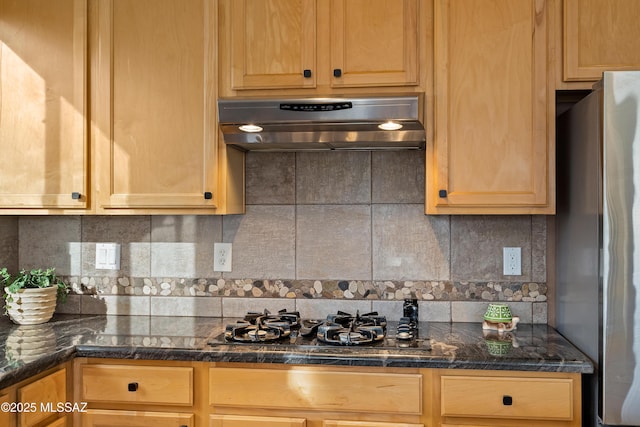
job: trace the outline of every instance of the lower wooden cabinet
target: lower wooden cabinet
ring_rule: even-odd
[[[75,417],[73,426],[94,427],[423,427],[581,427],[581,374],[482,370],[396,368],[336,366],[155,361],[77,358],[74,367],[74,401],[87,401],[89,410]]]
[[[66,369],[61,369],[48,375],[22,387],[17,390],[17,402],[20,402],[31,405],[38,410],[32,411],[24,411],[18,413],[19,427],[25,427],[34,426],[55,415],[54,408],[57,409],[58,403],[67,403],[66,384]],[[42,404],[51,404],[42,408]],[[50,412],[47,408],[51,408]]]
[[[533,426],[548,426],[581,427],[581,379],[579,374],[515,372],[505,371],[484,371],[440,370],[435,375],[434,382],[437,386],[434,393],[434,407],[439,408],[439,414],[435,417],[434,424],[447,427],[521,426],[525,424]]]
[[[0,413],[0,426],[9,426],[11,427],[15,425],[15,418],[16,418],[15,414],[9,411],[2,410]],[[10,390],[0,391],[0,405],[5,405],[10,404],[15,401],[14,392]]]
[[[425,403],[424,384],[428,382],[428,374],[416,369],[395,369],[315,366],[294,366],[247,364],[222,364],[209,368],[209,407],[212,414],[210,427],[393,427],[423,427],[430,411],[425,409],[430,403]]]
[[[67,391],[68,381],[66,364],[45,371],[33,377],[0,391],[0,404],[4,404],[0,413],[0,426],[5,427],[62,427],[71,426],[68,411],[65,406],[70,400]]]
[[[88,410],[76,416],[74,425],[85,427],[199,427],[204,423],[196,421],[200,413],[205,420],[204,410],[198,408],[200,402],[204,405],[204,398],[199,400],[195,397],[197,369],[194,363],[166,361],[149,361],[82,358],[75,361],[74,376],[74,397],[77,402],[87,402]]]

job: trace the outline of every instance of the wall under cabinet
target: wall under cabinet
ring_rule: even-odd
[[[0,232],[17,235],[19,252],[4,263],[25,268],[53,266],[74,285],[75,292],[59,310],[68,312],[128,314],[237,316],[251,309],[299,309],[306,317],[322,316],[337,309],[367,311],[375,309],[397,319],[404,297],[418,297],[423,320],[477,321],[489,300],[507,300],[524,322],[546,323],[547,317],[546,248],[546,216],[424,216],[424,151],[382,152],[247,153],[246,215],[212,216],[59,216],[6,218]],[[114,242],[122,244],[121,270],[115,271],[94,269],[96,242]],[[213,272],[213,242],[233,242],[232,273]],[[513,246],[522,247],[522,276],[502,275],[502,247]]]

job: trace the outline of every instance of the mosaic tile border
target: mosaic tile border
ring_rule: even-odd
[[[199,279],[171,278],[95,277],[80,277],[72,276],[62,278],[71,285],[73,293],[83,295],[166,296],[268,298],[329,299],[373,300],[403,300],[407,298],[429,301],[486,301],[543,302],[547,301],[547,283],[532,282],[404,281],[314,280],[270,280],[203,278]]]

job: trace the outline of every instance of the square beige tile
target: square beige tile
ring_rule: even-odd
[[[82,275],[89,276],[100,276],[113,277],[117,276],[146,277],[151,276],[151,246],[150,242],[151,230],[151,216],[85,216],[82,221]],[[121,244],[121,259],[120,270],[95,270],[95,243],[108,243],[110,242]]]
[[[55,267],[57,275],[79,275],[81,271],[81,220],[79,216],[37,216],[33,217],[19,217],[19,269],[25,269]]]
[[[221,277],[221,273],[213,273],[213,243],[221,241],[222,235],[222,218],[218,216],[174,215],[170,216],[151,216],[151,277],[178,277],[182,278]]]
[[[531,281],[531,216],[482,216],[451,216],[451,280],[484,281]],[[503,276],[503,247],[520,247],[522,259],[522,276]]]
[[[295,153],[275,153],[247,152],[245,159],[245,171],[246,185],[245,196],[247,205],[262,204],[295,204]]]
[[[296,279],[315,279],[372,280],[371,223],[371,211],[370,206],[353,205],[309,205],[297,207],[296,234]]]
[[[390,151],[372,152],[372,203],[403,203],[424,204],[425,196],[425,151],[411,151]]]
[[[296,204],[358,204],[371,202],[371,152],[345,151],[337,151],[335,152],[302,152],[296,154]]]
[[[309,319],[324,319],[331,314],[337,314],[338,310],[355,315],[357,311],[361,314],[373,311],[372,306],[372,301],[366,300],[360,300],[334,299],[330,300],[316,299],[296,299],[296,310],[300,312],[301,317]]]
[[[273,298],[245,298],[223,297],[222,300],[222,312],[224,317],[243,317],[249,312],[254,312],[261,313],[267,310],[271,313],[276,313],[281,310],[293,311],[296,310],[295,304],[296,300],[295,299]]]
[[[150,314],[153,316],[192,317],[196,316],[215,317],[222,317],[222,308],[221,299],[217,297],[164,297],[162,296],[156,297],[151,296],[150,299]]]
[[[450,275],[449,269],[450,239],[450,225],[448,216],[424,216],[424,205],[404,204],[372,205],[373,227],[373,280],[448,280]]]
[[[281,206],[257,205],[247,207],[245,215],[231,215],[223,217],[223,242],[232,243],[232,271],[223,273],[223,277],[228,278],[285,279],[295,279],[295,207],[290,205]]]

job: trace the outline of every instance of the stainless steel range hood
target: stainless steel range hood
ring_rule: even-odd
[[[219,121],[225,143],[245,150],[278,151],[328,150],[375,150],[398,149],[425,149],[425,129],[418,119],[418,96],[381,96],[362,98],[308,98],[286,99],[224,99],[218,101]],[[394,129],[384,131],[384,127]]]

